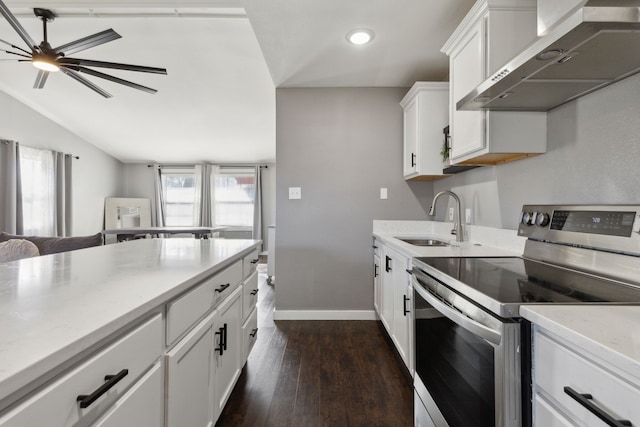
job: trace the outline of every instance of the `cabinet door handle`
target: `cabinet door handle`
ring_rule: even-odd
[[[226,324],[225,323],[225,327],[220,327],[216,333],[215,331],[215,335],[219,335],[220,337],[218,345],[218,347],[214,349],[222,356],[224,353],[225,348],[224,344],[225,336],[224,330],[225,331]]]
[[[415,167],[416,166],[416,162],[415,161],[416,157],[415,153],[411,153],[411,167]]]
[[[406,272],[411,275],[413,274],[412,270],[408,269],[405,269]]]
[[[406,318],[406,315],[411,312],[407,308],[407,302],[411,301],[410,300],[410,298],[405,295],[403,297],[403,313]]]
[[[378,265],[376,264],[374,264],[374,278],[377,277],[378,277]]]
[[[259,260],[259,258],[257,258],[253,260],[249,263],[253,264],[256,264]]]
[[[375,245],[372,246],[373,249],[377,249],[379,247]]]
[[[228,331],[228,327],[227,323],[225,323],[223,328],[224,330],[224,336],[223,345],[225,352],[227,349],[227,342],[228,334],[227,336]]]
[[[88,395],[81,395],[77,396],[77,400],[79,403],[80,408],[86,408],[92,404],[96,400],[104,394],[121,380],[128,374],[128,369],[123,369],[115,375],[105,375],[105,383],[102,385],[92,393]]]
[[[392,260],[389,256],[385,256],[385,270],[386,272],[390,272],[392,269],[390,265],[390,263]]]
[[[571,387],[565,386],[563,391],[567,394],[581,405],[608,425],[612,427],[632,426],[631,422],[627,420],[617,420],[605,411],[592,402],[593,397],[591,394],[583,393],[584,394],[579,393]]]
[[[258,328],[254,328],[250,334],[248,334],[252,337],[256,337],[258,330]]]
[[[230,283],[225,283],[227,284],[224,284],[214,290],[215,293],[221,293],[225,290],[230,286]]]
[[[257,294],[259,290],[257,289],[254,290],[249,293],[254,296],[257,295]]]

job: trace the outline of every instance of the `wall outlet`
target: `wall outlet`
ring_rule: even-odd
[[[292,200],[297,199],[301,199],[301,187],[289,187],[289,199]]]
[[[465,223],[467,224],[471,224],[472,219],[471,214],[471,210],[470,208],[466,208],[465,211]]]
[[[384,200],[388,199],[388,193],[387,188],[386,188],[382,187],[384,188],[380,188],[380,199]]]
[[[454,208],[450,207],[452,208],[449,208],[449,212],[448,216],[450,221],[453,221],[454,219]]]

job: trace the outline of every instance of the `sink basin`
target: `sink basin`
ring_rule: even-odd
[[[416,246],[448,246],[450,245],[446,242],[434,239],[422,238],[409,238],[395,237],[398,239],[409,244]]]

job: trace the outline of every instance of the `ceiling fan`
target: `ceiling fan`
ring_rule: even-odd
[[[30,62],[39,69],[33,88],[42,89],[46,82],[50,73],[60,71],[98,93],[106,98],[113,96],[81,75],[83,73],[107,80],[150,93],[155,94],[157,90],[92,69],[87,67],[106,68],[160,74],[167,74],[167,69],[109,62],[72,58],[67,56],[120,38],[122,37],[112,29],[103,31],[54,48],[48,43],[47,23],[53,21],[56,15],[49,9],[34,8],[34,14],[43,21],[43,41],[37,45],[4,3],[0,0],[0,12],[27,45],[30,51],[19,47],[0,39],[1,42],[18,51],[0,49],[6,53],[27,59],[15,59],[21,62]]]

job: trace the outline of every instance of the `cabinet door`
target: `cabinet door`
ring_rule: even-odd
[[[410,104],[405,107],[404,112],[404,144],[403,167],[404,176],[406,177],[417,172],[418,144],[418,109],[417,96]]]
[[[216,418],[220,414],[226,403],[240,374],[241,369],[244,364],[242,356],[241,318],[242,314],[241,289],[236,289],[218,308],[219,319],[218,322],[218,331],[222,333],[217,334],[215,340],[218,348],[220,346],[220,339],[223,339],[223,346],[224,350],[222,352],[216,351],[214,355],[215,383],[215,405],[214,409]]]
[[[162,364],[158,361],[146,375],[141,379],[119,400],[114,405],[114,407],[97,422],[92,427],[162,427],[164,424],[163,420],[164,408],[164,378]]]
[[[380,299],[379,301],[380,309],[380,317],[383,324],[390,336],[393,334],[392,330],[393,324],[394,308],[393,277],[393,273],[396,268],[397,258],[394,262],[395,254],[387,247],[382,245],[381,256]]]
[[[408,368],[410,368],[410,353],[409,332],[411,320],[411,309],[410,311],[411,299],[409,293],[409,276],[407,272],[408,264],[408,258],[397,253],[394,255],[393,286],[393,301],[394,305],[393,328],[392,339],[400,355]]]
[[[484,45],[484,20],[478,20],[465,37],[450,57],[450,77],[452,82],[450,96],[451,161],[455,162],[456,158],[483,149],[485,145],[485,113],[481,111],[456,111],[456,103],[483,81],[485,64]]]
[[[166,356],[167,376],[166,396],[167,420],[166,427],[180,427],[184,426],[203,427],[212,427],[215,421],[213,408],[214,394],[214,383],[212,357],[215,350],[214,333],[219,323],[216,310],[203,320],[176,345]]]
[[[378,255],[374,255],[374,260],[373,264],[374,272],[373,270],[374,278],[374,308],[376,312],[380,315],[381,283],[380,263],[380,259]]]

